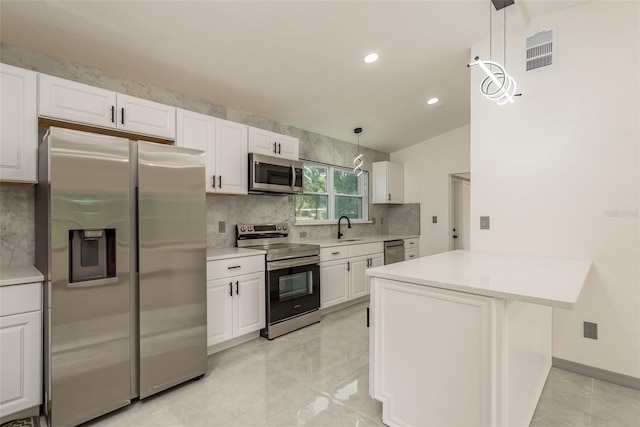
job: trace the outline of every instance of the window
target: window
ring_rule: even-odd
[[[366,171],[359,178],[350,169],[327,165],[304,162],[303,182],[304,194],[296,195],[295,206],[295,216],[296,222],[332,222],[344,215],[355,220],[361,219],[368,220],[368,175]]]

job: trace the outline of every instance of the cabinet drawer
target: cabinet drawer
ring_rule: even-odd
[[[226,277],[250,273],[263,272],[265,271],[265,255],[256,255],[254,256],[232,258],[207,262],[207,280],[213,280]]]
[[[339,259],[347,258],[349,255],[349,246],[344,246],[326,247],[320,249],[320,256],[321,262],[324,262]]]
[[[349,246],[349,256],[352,257],[362,256],[369,255],[377,253],[384,253],[384,246],[383,242],[374,242],[376,243],[357,244]]]
[[[418,249],[419,245],[419,238],[411,238],[407,239],[404,239],[404,244],[405,250],[416,249]]]
[[[419,252],[418,248],[414,248],[416,249],[409,249],[405,251],[405,261],[408,260],[419,258]]]
[[[5,316],[41,310],[42,305],[41,296],[42,283],[31,283],[29,284],[13,285],[0,287],[0,317]]]

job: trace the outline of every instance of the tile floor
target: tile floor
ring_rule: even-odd
[[[136,403],[86,424],[93,427],[119,426],[288,426],[305,425],[328,426],[358,426],[381,425],[381,404],[368,396],[368,330],[366,326],[366,302],[325,316],[320,323],[270,341],[260,338],[209,357],[209,372],[202,380],[190,382],[154,397]],[[552,369],[531,426],[640,426],[640,392],[556,369]]]

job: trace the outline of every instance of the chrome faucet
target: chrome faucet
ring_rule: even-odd
[[[351,227],[350,219],[346,216],[344,216],[344,215],[340,217],[338,221],[338,239],[340,239],[343,235],[343,233],[341,231],[341,221],[343,218],[347,220],[349,229],[353,227]]]

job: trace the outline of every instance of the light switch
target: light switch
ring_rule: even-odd
[[[481,216],[480,219],[480,229],[482,230],[486,230],[490,229],[490,217],[488,216]]]
[[[436,224],[437,222],[437,216],[432,216],[432,223]]]

